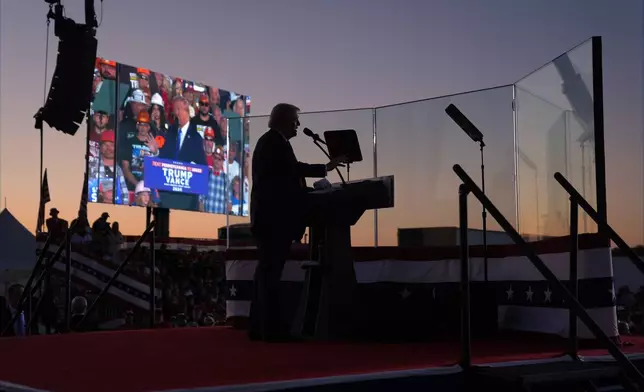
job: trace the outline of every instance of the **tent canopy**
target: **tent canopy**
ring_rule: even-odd
[[[35,235],[26,228],[5,208],[0,214],[0,275],[12,274],[11,272],[32,270],[37,260],[36,250],[37,248]]]

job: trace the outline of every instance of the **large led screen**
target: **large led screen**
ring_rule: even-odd
[[[249,153],[249,122],[245,117],[249,115],[251,102],[250,97],[181,78],[173,77],[157,72],[97,58],[94,79],[94,93],[88,125],[87,171],[88,175],[88,197],[90,202],[132,206],[155,207],[220,214],[248,216],[249,187],[248,183]]]

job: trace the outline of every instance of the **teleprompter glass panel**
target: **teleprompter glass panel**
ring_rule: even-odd
[[[595,209],[596,207],[595,149],[592,55],[592,42],[588,41],[554,60],[516,83],[516,109],[518,164],[517,169],[519,218],[519,229],[524,236],[533,239],[551,236],[568,235],[570,228],[569,196],[553,177],[556,172],[562,173]],[[579,215],[579,232],[595,232],[598,228],[581,209]]]
[[[514,140],[512,102],[512,86],[498,88],[380,108],[376,109],[377,149],[378,175],[395,175],[395,208],[378,210],[378,246],[397,245],[398,228],[413,228],[458,227],[458,188],[461,182],[452,169],[454,164],[460,164],[480,187],[481,183],[481,164],[480,147],[444,112],[447,105],[454,104],[483,133],[485,145],[484,150],[486,193],[511,223],[516,223],[516,206],[514,176]],[[471,196],[469,202],[469,228],[482,229],[482,205]],[[501,230],[495,220],[488,213],[487,224],[488,231]],[[489,235],[488,243],[494,243]]]

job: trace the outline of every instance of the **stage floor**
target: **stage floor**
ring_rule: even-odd
[[[250,342],[244,332],[225,327],[104,332],[0,339],[0,353],[2,357],[0,380],[47,391],[115,391],[188,390],[192,388],[213,387],[207,390],[231,390],[247,384],[278,382],[275,386],[285,387],[366,380],[377,378],[456,373],[460,347],[459,342],[432,342],[395,344],[310,342],[304,343],[272,343]],[[474,341],[473,346],[474,363],[479,364],[502,363],[562,357],[566,340],[504,338],[490,341]],[[644,353],[644,337],[626,337],[633,345],[623,349],[628,353]],[[599,357],[607,355],[604,350],[582,350],[583,357]]]

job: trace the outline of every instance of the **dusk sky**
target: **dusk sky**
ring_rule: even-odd
[[[293,102],[305,112],[355,108],[367,108],[513,84],[556,57],[593,36],[603,36],[605,122],[609,220],[631,244],[644,243],[644,133],[642,117],[643,93],[643,8],[640,0],[319,0],[250,0],[234,2],[215,0],[108,0],[95,3],[101,24],[98,30],[99,56],[252,96],[252,115],[267,114],[276,102]],[[397,227],[455,226],[458,221],[456,202],[458,182],[450,167],[459,162],[478,180],[478,148],[450,122],[442,110],[453,102],[486,134],[488,195],[517,223],[512,185],[513,159],[512,87],[377,110],[378,175],[395,174],[397,208],[380,213],[379,245],[395,245]],[[33,128],[33,116],[43,102],[43,90],[50,82],[55,65],[58,40],[50,29],[49,70],[45,80],[45,41],[47,5],[43,0],[0,0],[0,200],[30,231],[35,229],[38,208],[39,170],[39,132]],[[45,166],[48,170],[51,202],[70,221],[77,214],[83,178],[86,131],[84,125],[73,137],[45,128]],[[547,160],[544,134],[566,119],[555,97],[546,105],[534,98],[535,89],[545,87],[560,94],[560,86],[537,76],[519,84],[517,134],[520,147],[539,166]],[[360,137],[365,161],[353,165],[351,179],[373,175],[372,110],[303,115],[301,123],[319,133],[329,129],[355,128]],[[547,194],[538,203],[533,196],[549,190],[542,172],[533,179],[519,162],[519,219],[522,232],[546,231]],[[184,212],[171,213],[171,235],[178,237],[213,238],[226,217]],[[144,229],[145,211],[139,208],[89,205],[90,221],[106,210],[126,234],[140,234]],[[354,232],[355,245],[373,245],[373,214],[367,214]],[[293,144],[301,161],[323,161],[322,156],[303,135]],[[84,22],[83,0],[64,0],[67,17]],[[592,72],[588,48],[582,46],[570,60],[582,71]],[[251,120],[251,145],[266,129],[265,117]]]

